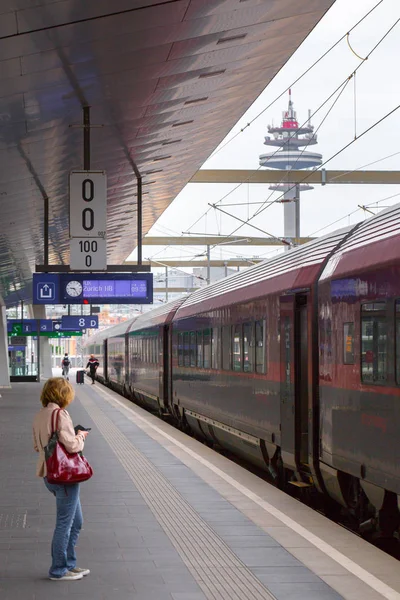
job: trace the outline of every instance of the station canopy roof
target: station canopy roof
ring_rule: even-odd
[[[0,4],[0,293],[7,302],[19,297],[28,299],[31,280],[36,264],[43,264],[43,244],[44,196],[50,201],[50,263],[69,264],[68,218],[68,173],[83,168],[83,130],[72,126],[82,124],[82,105],[91,105],[91,124],[103,126],[91,129],[91,170],[106,170],[108,179],[108,263],[121,264],[136,245],[136,182],[132,162],[136,163],[143,177],[143,231],[144,235],[293,53],[335,0],[195,0],[9,0]]]

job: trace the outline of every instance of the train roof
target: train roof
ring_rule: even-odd
[[[129,331],[131,332],[158,326],[167,323],[171,321],[176,311],[187,298],[183,297],[162,305],[137,317],[137,319],[130,325]]]
[[[353,228],[347,227],[326,235],[247,269],[192,293],[177,311],[176,319],[183,318],[229,305],[256,299],[263,296],[281,291],[309,288],[316,281],[323,263],[329,255]]]
[[[355,272],[360,273],[364,270],[385,266],[392,263],[399,262],[400,250],[400,203],[382,211],[359,224],[352,234],[329,260],[319,280],[344,277]]]
[[[111,337],[116,337],[125,335],[128,331],[131,324],[139,317],[135,317],[126,320],[116,325],[102,330],[89,337],[83,342],[82,346],[85,347],[94,343],[98,344]]]

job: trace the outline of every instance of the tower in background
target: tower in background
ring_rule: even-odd
[[[259,160],[260,166],[287,171],[294,169],[309,169],[322,164],[322,155],[299,148],[317,144],[317,136],[314,132],[314,128],[311,124],[309,111],[308,123],[304,126],[299,126],[291,95],[291,89],[289,95],[288,109],[283,112],[281,127],[268,126],[268,132],[271,136],[265,136],[264,145],[278,147],[278,151],[260,155]],[[300,191],[306,191],[314,188],[307,184],[291,184],[285,181],[285,175],[282,173],[282,183],[271,185],[270,189],[281,193],[281,201],[284,205],[284,238],[294,245],[300,236]]]

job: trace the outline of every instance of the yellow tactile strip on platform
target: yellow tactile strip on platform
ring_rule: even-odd
[[[81,394],[80,400],[151,510],[171,541],[173,545],[208,599],[219,600],[270,600],[275,598],[250,570],[218,535],[198,514],[159,471],[127,438],[93,401],[88,398],[85,394]]]

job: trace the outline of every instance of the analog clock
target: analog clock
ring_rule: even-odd
[[[77,297],[81,295],[83,290],[82,284],[78,281],[70,281],[66,286],[66,290],[67,294],[71,297]]]

